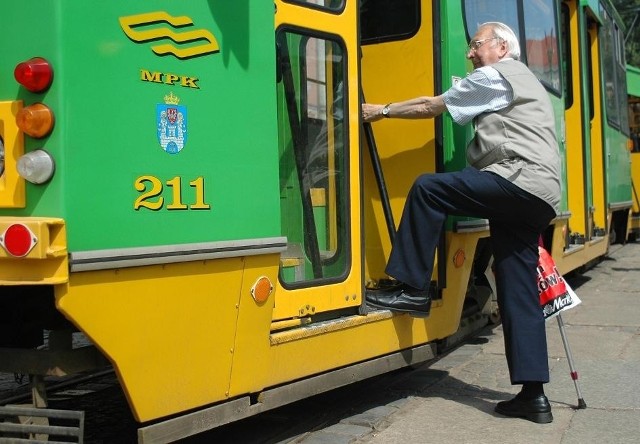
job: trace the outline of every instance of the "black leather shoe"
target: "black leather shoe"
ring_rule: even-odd
[[[511,400],[499,402],[495,408],[495,412],[506,416],[524,418],[536,423],[549,423],[553,421],[553,417],[551,411],[551,407],[547,398],[544,394],[528,399],[524,398],[521,393]]]
[[[428,317],[430,312],[431,302],[431,298],[429,294],[429,290],[421,290],[413,288],[403,284],[400,284],[389,288],[376,290],[367,290],[365,297],[367,304],[375,308],[382,309],[387,309],[395,312],[406,313],[416,317]]]

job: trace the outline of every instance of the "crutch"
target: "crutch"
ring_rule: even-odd
[[[578,373],[575,369],[572,355],[566,335],[564,324],[561,313],[558,313],[556,316],[562,340],[566,354],[569,365],[570,371],[570,375],[574,383],[578,398],[578,409],[584,409],[587,407],[582,395],[578,382]]]

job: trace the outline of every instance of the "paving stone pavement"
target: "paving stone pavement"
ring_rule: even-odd
[[[319,444],[366,443],[370,444],[423,443],[541,443],[549,444],[640,443],[640,243],[630,243],[623,247],[613,246],[606,259],[582,275],[571,275],[568,280],[582,301],[580,305],[561,314],[586,409],[577,409],[578,397],[556,319],[547,320],[551,382],[544,387],[552,406],[554,421],[549,424],[536,424],[522,419],[501,417],[492,410],[498,401],[511,398],[520,388],[510,385],[504,352],[501,327],[486,328],[480,335],[433,363],[379,380],[390,385],[381,389],[376,397],[368,400],[369,406],[353,415],[342,418],[338,423],[297,437],[287,443]]]

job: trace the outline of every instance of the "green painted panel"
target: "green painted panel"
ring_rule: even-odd
[[[466,57],[465,50],[468,42],[467,31],[463,19],[462,2],[446,2],[442,5],[441,16],[443,38],[441,39],[442,51],[441,67],[442,71],[442,92],[448,90],[458,79],[462,79],[474,69],[471,63]],[[460,126],[454,123],[447,112],[443,119],[443,158],[445,171],[457,171],[467,167],[466,154],[466,148],[473,135],[472,125]],[[468,33],[472,35],[477,31],[471,28]]]
[[[45,186],[28,186],[28,207],[21,212],[0,211],[0,215],[15,214],[64,217],[67,222],[70,251],[280,236],[280,225],[275,80],[274,12],[272,3],[218,0],[181,2],[169,1],[147,1],[73,2],[33,0],[10,6],[10,34],[19,35],[27,22],[40,30],[31,38],[25,37],[19,46],[7,40],[0,44],[0,58],[3,64],[0,79],[0,100],[23,98],[27,104],[41,100],[55,110],[56,124],[53,134],[46,141],[27,141],[27,150],[42,146],[55,156],[57,170],[54,179]],[[11,78],[15,63],[35,55],[49,59],[54,67],[54,85],[44,96],[23,93]],[[179,99],[179,104],[165,104],[165,98]],[[130,26],[120,24],[123,18],[130,21]]]
[[[628,94],[633,96],[640,97],[640,69],[629,65],[627,65],[626,70],[627,84]]]
[[[624,202],[629,202],[632,200],[631,177],[630,165],[631,163],[629,150],[627,148],[628,139],[627,136],[608,124],[605,124],[604,132],[605,146],[606,189],[607,203],[612,204]]]

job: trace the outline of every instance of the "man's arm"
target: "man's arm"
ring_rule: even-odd
[[[434,97],[425,96],[407,100],[406,101],[390,103],[389,105],[371,104],[366,103],[362,105],[363,117],[366,122],[373,122],[379,120],[385,117],[382,112],[386,105],[388,108],[387,117],[411,119],[436,117],[446,111],[446,107],[442,95]]]

